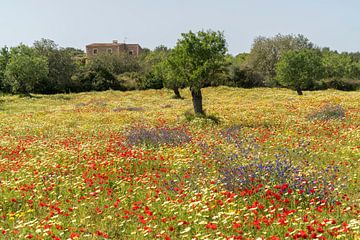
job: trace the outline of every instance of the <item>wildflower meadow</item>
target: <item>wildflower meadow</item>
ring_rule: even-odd
[[[124,92],[114,91],[50,95],[35,95],[30,98],[9,95],[0,97],[0,239],[272,239],[360,239],[360,233],[360,92],[344,92],[333,90],[306,92],[301,96],[288,89],[241,89],[225,87],[204,88],[204,109],[220,121],[215,123],[212,119],[202,118],[187,119],[184,113],[192,108],[191,96],[188,89],[181,89],[182,99],[172,99],[170,90],[153,90]]]

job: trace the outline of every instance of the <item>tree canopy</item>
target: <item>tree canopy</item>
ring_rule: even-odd
[[[357,63],[352,59],[350,55],[346,54],[340,54],[334,51],[327,50],[323,50],[322,53],[322,61],[324,68],[324,77],[327,78],[340,78],[344,77],[351,78],[359,78],[360,76],[360,68],[358,68],[358,63]]]
[[[317,47],[302,35],[284,35],[278,34],[272,37],[266,37],[260,36],[255,39],[250,53],[242,53],[235,55],[228,54],[224,33],[217,31],[204,31],[183,33],[172,50],[162,44],[152,50],[143,48],[139,56],[133,56],[123,53],[102,53],[90,58],[86,56],[83,50],[70,47],[61,47],[52,40],[48,39],[40,39],[31,46],[20,45],[10,48],[4,47],[0,49],[0,91],[4,93],[12,93],[28,91],[32,93],[50,94],[88,91],[119,90],[129,90],[160,89],[165,87],[174,91],[176,98],[182,98],[179,89],[189,87],[193,98],[194,112],[203,114],[201,89],[210,86],[224,85],[234,87],[252,88],[257,87],[277,87],[282,86],[295,88],[286,81],[278,82],[283,76],[278,76],[277,65],[282,58],[288,51],[313,50],[319,52],[323,73],[322,78],[314,81],[310,84],[302,84],[301,90],[332,88],[349,91],[360,89],[360,52],[338,52],[326,47],[322,48]],[[41,77],[37,75],[40,69],[44,70],[46,64],[48,73]],[[29,66],[36,66],[33,68],[25,69]],[[25,87],[24,83],[31,84]],[[23,83],[20,88],[19,82]]]
[[[291,87],[295,89],[299,95],[302,95],[302,90],[311,88],[314,84],[316,80],[318,80],[322,77],[323,73],[323,68],[321,60],[321,56],[319,52],[313,50],[305,49],[300,50],[289,51],[284,54],[278,63],[276,67],[277,80],[282,86]]]
[[[276,75],[276,65],[279,60],[283,54],[290,50],[310,49],[314,47],[312,43],[308,39],[302,35],[284,35],[278,34],[273,37],[266,37],[260,36],[255,39],[253,44],[248,58],[247,59],[247,66],[263,75],[263,76],[267,81],[267,83],[271,85],[271,81]]]
[[[59,48],[57,44],[53,41],[49,39],[42,39],[34,42],[34,49],[38,55],[46,57],[48,63],[49,73],[47,77],[37,86],[37,92],[44,93],[71,92],[69,91],[73,88],[71,80],[72,75],[76,72],[76,65],[73,54],[70,49]]]
[[[211,82],[212,79],[218,74],[224,71],[225,59],[227,50],[226,41],[222,32],[218,32],[209,30],[207,31],[200,31],[196,33],[190,32],[181,34],[181,38],[177,42],[175,47],[168,58],[168,63],[173,75],[175,75],[182,79],[182,83],[189,87],[191,92],[195,114],[205,114],[202,105],[202,98],[201,89]]]
[[[48,63],[46,57],[38,55],[33,48],[28,47],[24,45],[20,45],[17,47],[11,49],[10,54],[10,58],[5,71],[5,83],[10,86],[13,92],[18,93],[29,95],[33,91],[35,87],[39,82],[47,77],[49,72]]]
[[[0,51],[0,91],[9,91],[9,89],[7,89],[7,87],[5,83],[5,71],[7,66],[10,59],[10,54],[9,50],[5,45]]]

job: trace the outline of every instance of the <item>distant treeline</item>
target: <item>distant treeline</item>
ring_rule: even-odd
[[[171,81],[164,79],[170,77],[164,73],[163,68],[172,50],[162,45],[153,50],[145,49],[139,57],[126,54],[104,54],[91,59],[86,59],[85,53],[81,50],[72,48],[61,48],[53,40],[42,39],[29,46],[22,44],[12,48],[3,47],[0,51],[0,91],[5,93],[24,94],[36,93],[47,94],[92,91],[101,91],[111,89],[115,90],[158,89],[165,87],[171,88]],[[301,90],[317,90],[331,88],[348,91],[360,89],[360,53],[339,53],[328,48],[317,47],[302,35],[277,35],[270,38],[264,37],[257,37],[254,41],[250,53],[242,53],[235,56],[228,54],[224,61],[225,69],[213,79],[207,81],[209,86],[214,85],[223,85],[246,88],[259,87],[277,87],[284,86],[281,79],[286,78],[286,71],[300,64],[298,69],[307,69],[300,65],[304,62],[312,63],[310,67],[316,68],[316,78],[312,81],[307,81]],[[297,72],[297,78],[301,78],[302,74]],[[306,51],[301,54],[290,54],[302,51]],[[308,57],[312,61],[305,61]],[[314,70],[308,72],[314,73]],[[291,70],[288,74],[292,74]]]

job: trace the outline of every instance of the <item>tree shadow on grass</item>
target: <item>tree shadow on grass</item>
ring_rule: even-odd
[[[218,116],[211,114],[195,114],[190,111],[186,111],[184,115],[185,115],[185,119],[189,122],[190,122],[196,119],[200,119],[209,120],[216,124],[219,124],[220,122],[220,118]]]
[[[20,94],[19,95],[18,94],[19,98],[23,98],[36,99],[40,99],[44,97],[41,96],[33,95],[29,93],[30,94]]]

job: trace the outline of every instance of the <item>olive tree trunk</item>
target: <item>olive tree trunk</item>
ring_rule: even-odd
[[[194,109],[194,113],[197,114],[204,114],[202,102],[202,96],[201,89],[197,89],[191,88],[192,100]]]
[[[297,87],[296,90],[298,95],[303,95],[303,93],[300,87]]]
[[[179,88],[175,87],[174,86],[173,90],[176,98],[181,99],[182,98],[179,91]]]

